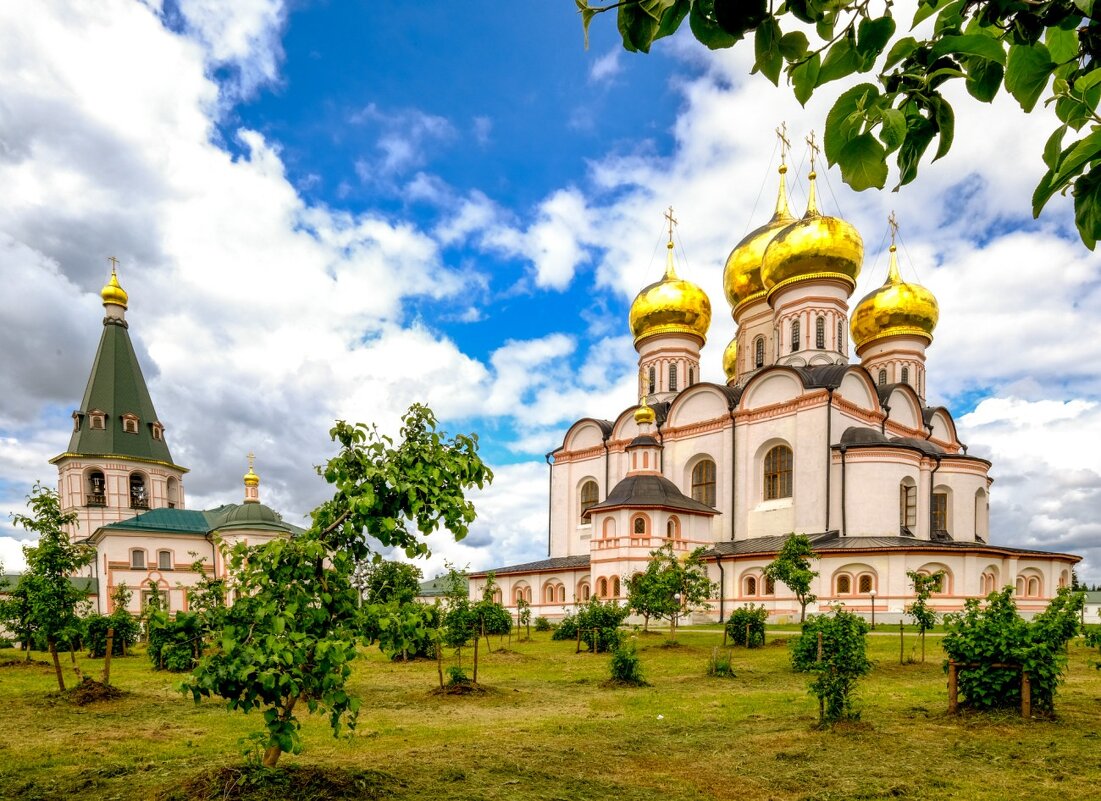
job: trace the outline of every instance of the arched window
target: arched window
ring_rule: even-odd
[[[749,596],[757,596],[757,580],[755,576],[750,576],[745,579],[744,586],[745,584],[744,595]]]
[[[129,476],[130,504],[131,508],[140,509],[148,509],[149,507],[145,478],[141,473],[134,473]]]
[[[905,480],[899,487],[899,498],[900,528],[904,535],[911,535],[917,522],[917,487]]]
[[[580,521],[583,525],[591,523],[591,516],[588,510],[598,502],[598,486],[595,480],[587,480],[582,484],[580,492]]]
[[[654,366],[650,366],[648,373],[648,394],[653,394],[656,390],[656,369]]]
[[[1026,594],[1027,586],[1025,577],[1021,576],[1018,576],[1015,584],[1015,592],[1017,596],[1022,597]]]
[[[645,517],[641,515],[634,517],[632,525],[633,534],[637,536],[645,536],[647,533],[647,521]]]
[[[167,481],[167,496],[168,508],[176,508],[179,503],[179,482],[173,477],[169,477]]]
[[[901,367],[901,382],[905,384],[909,384],[909,371],[908,367]]]
[[[689,388],[695,384],[695,372],[694,368],[690,366],[688,369],[688,384]]]
[[[790,325],[790,340],[791,338],[790,352],[794,353],[799,350],[800,336],[800,319],[793,319]]]
[[[1027,593],[1028,597],[1041,597],[1041,583],[1038,577],[1033,576],[1028,578]]]
[[[93,470],[88,475],[88,479],[86,503],[87,506],[106,506],[106,499],[105,478],[103,473],[98,470]]]
[[[598,597],[604,598],[608,598],[608,582],[606,577],[602,577],[598,580],[597,587]]]
[[[566,591],[564,585],[558,585],[557,590],[557,599],[559,603],[565,603],[566,599]]]
[[[791,449],[783,445],[778,445],[769,450],[764,461],[764,499],[769,500],[792,497],[792,477],[793,459]]]
[[[173,561],[172,552],[165,550],[158,551],[158,570],[164,571],[173,569]]]
[[[886,385],[887,381],[887,370],[880,368],[878,375],[878,385],[882,386]]]
[[[621,593],[620,580],[618,576],[613,576],[611,582],[611,589],[613,598],[619,598]]]
[[[616,534],[616,526],[614,518],[609,517],[605,519],[603,526],[603,536],[606,538],[613,538]]]
[[[681,537],[680,520],[675,516],[671,516],[667,522],[667,537],[670,539],[677,539]]]
[[[981,488],[975,493],[974,526],[974,535],[976,540],[983,541],[986,535],[987,504],[985,491]]]
[[[837,577],[836,582],[836,595],[846,595],[851,594],[852,588],[851,577],[845,573]]]
[[[764,594],[770,596],[775,594],[775,582],[773,578],[769,577],[765,577],[764,586]]]
[[[577,593],[579,599],[583,601],[589,601],[591,594],[589,582],[585,581],[579,585]]]
[[[816,320],[815,328],[816,344],[816,349],[825,349],[825,317],[819,316]]]
[[[844,353],[844,327],[842,321],[837,321],[837,332],[836,347],[839,352]]]
[[[669,367],[669,391],[678,391],[678,386],[677,365],[672,363]]]
[[[758,336],[754,343],[754,364],[756,368],[760,368],[764,366],[765,352],[765,345],[763,336]]]
[[[144,550],[136,549],[131,551],[131,567],[135,569],[145,569],[146,565],[146,555]]]
[[[872,575],[864,574],[858,577],[858,592],[862,594],[868,594],[872,592],[874,588],[874,581]]]
[[[1058,585],[1061,589],[1069,586],[1069,579],[1068,575],[1066,571],[1062,571],[1059,578]]]
[[[995,591],[995,576],[989,571],[987,571],[982,574],[980,584],[980,592],[984,595],[988,595]]]
[[[716,507],[716,467],[714,462],[709,459],[704,459],[693,468],[692,477],[691,497],[696,500],[712,507]]]
[[[934,537],[939,536],[943,537],[949,534],[948,525],[948,492],[934,492],[932,496],[932,529]]]

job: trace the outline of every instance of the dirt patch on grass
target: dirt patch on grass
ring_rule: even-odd
[[[345,799],[380,799],[392,796],[395,790],[403,785],[392,776],[378,771],[298,766],[276,769],[250,766],[246,767],[225,767],[201,773],[177,786],[162,791],[156,795],[157,801],[259,801],[283,801],[290,798],[296,801],[339,801]]]
[[[634,682],[615,679],[608,679],[601,682],[599,686],[610,689],[629,688],[639,688],[651,686],[647,681],[640,681]]]
[[[486,695],[490,693],[495,692],[494,688],[484,685],[465,682],[449,683],[442,687],[437,687],[429,691],[429,695],[438,696],[449,696]]]
[[[14,659],[8,658],[0,661],[0,668],[15,668],[38,669],[52,669],[53,666],[50,663],[37,660]]]
[[[124,692],[116,687],[104,684],[86,676],[81,683],[65,692],[64,698],[75,705],[82,706],[101,701],[115,700],[123,697]]]

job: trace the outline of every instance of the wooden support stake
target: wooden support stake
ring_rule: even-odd
[[[1027,671],[1022,670],[1021,677],[1021,714],[1023,718],[1028,719],[1031,717],[1031,684],[1029,675]]]
[[[580,646],[582,631],[579,625],[577,628],[577,644],[575,654],[580,653]]]
[[[746,623],[746,635],[745,637],[746,647],[749,648],[751,647],[750,639],[750,635],[751,625]]]
[[[900,619],[899,623],[900,643],[900,665],[904,665],[904,625],[902,620]]]
[[[113,651],[114,629],[109,627],[107,631],[106,646],[105,661],[104,665],[103,682],[106,686],[110,684],[110,668]]]
[[[959,665],[951,660],[948,667],[948,713],[953,715],[958,714],[958,675]]]

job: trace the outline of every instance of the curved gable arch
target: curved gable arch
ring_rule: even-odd
[[[724,387],[707,382],[700,382],[683,391],[672,401],[663,427],[678,427],[694,423],[713,419],[727,415],[730,406],[729,397]]]
[[[878,395],[876,387],[867,371],[861,367],[851,367],[845,373],[836,392],[841,398],[861,408],[877,412],[881,411]]]
[[[572,425],[565,435],[561,449],[571,451],[584,450],[589,448],[601,446],[605,439],[612,429],[611,424],[607,421],[590,418],[583,418]]]
[[[950,413],[943,407],[936,407],[929,410],[926,419],[927,424],[931,430],[931,438],[956,445],[960,444],[954,422]]]
[[[925,428],[920,400],[915,391],[909,385],[898,385],[891,390],[887,404],[890,411],[889,419],[911,430],[921,431]]]
[[[805,392],[803,383],[798,373],[787,367],[771,367],[756,373],[747,384],[738,404],[740,409],[746,410],[763,407],[796,399]]]

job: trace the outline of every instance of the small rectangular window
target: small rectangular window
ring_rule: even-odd
[[[131,552],[131,567],[139,569],[145,569],[145,555],[144,551],[136,550]]]
[[[948,498],[947,493],[938,492],[933,494],[932,499],[932,527],[934,533],[943,532],[947,533],[948,503]]]
[[[173,569],[171,552],[167,551],[160,551],[158,554],[158,569],[163,570],[169,570]]]

